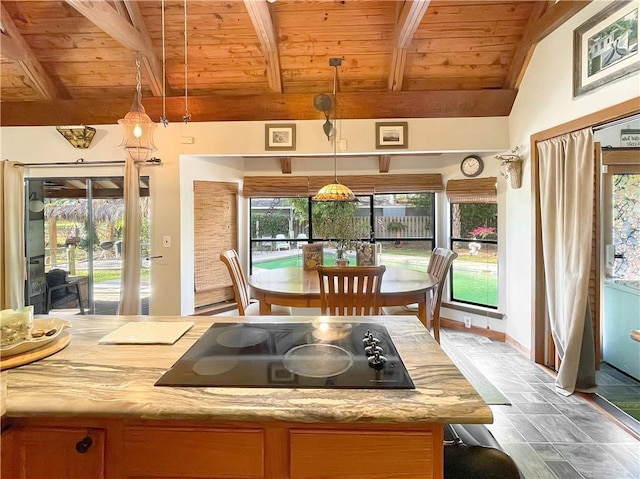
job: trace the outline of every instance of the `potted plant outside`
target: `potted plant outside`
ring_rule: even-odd
[[[356,205],[352,203],[336,203],[332,204],[322,205],[323,209],[319,208],[316,211],[314,205],[314,236],[335,242],[336,248],[336,264],[339,266],[345,266],[349,263],[346,257],[346,251],[353,250],[360,237],[368,236],[366,231],[361,231],[361,225],[354,216]]]

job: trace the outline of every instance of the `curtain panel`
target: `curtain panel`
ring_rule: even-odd
[[[571,394],[576,390],[588,390],[595,385],[595,348],[593,340],[592,322],[588,301],[588,291],[592,244],[593,201],[594,195],[594,154],[593,135],[590,128],[538,143],[540,184],[540,207],[546,302],[552,336],[561,361],[556,380],[556,391],[562,394]]]
[[[1,162],[0,177],[0,309],[14,309],[24,306],[25,302],[24,294],[26,275],[26,257],[24,232],[25,228],[25,209],[24,168],[15,162],[5,160]]]
[[[140,185],[139,164],[128,156],[125,163],[124,188],[124,238],[122,254],[123,259],[122,268],[122,286],[120,292],[120,298],[118,314],[123,315],[141,315],[140,285],[141,281],[141,259],[140,236],[141,218],[139,189]]]

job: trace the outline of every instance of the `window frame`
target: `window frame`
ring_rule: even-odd
[[[457,237],[453,235],[454,223],[452,220],[454,214],[453,210],[455,205],[472,204],[478,204],[495,205],[496,209],[496,233],[500,230],[497,224],[498,216],[498,207],[497,203],[490,201],[482,202],[484,201],[466,202],[450,201],[449,206],[449,245],[451,250],[455,252],[454,243],[475,243],[491,245],[495,245],[496,255],[497,255],[499,248],[498,233],[495,239],[467,238]],[[475,306],[498,311],[499,301],[499,263],[496,259],[496,304],[493,305],[454,298],[455,292],[454,283],[453,264],[452,264],[448,282],[449,296],[449,301],[461,304]],[[459,260],[457,258],[454,263]]]
[[[395,241],[391,238],[383,237],[377,238],[375,235],[375,196],[422,194],[426,194],[431,195],[431,204],[429,210],[431,216],[432,228],[432,236],[410,237],[403,237],[402,242],[429,242],[433,248],[425,252],[429,255],[436,246],[436,242],[438,229],[438,210],[436,207],[436,191],[425,191],[407,192],[402,191],[395,193],[387,192],[383,192],[367,194],[357,194],[356,198],[368,198],[369,210],[368,216],[369,222],[369,242],[375,244]],[[263,242],[267,242],[276,243],[278,240],[274,238],[252,238],[252,229],[254,209],[252,204],[254,200],[267,198],[268,197],[248,197],[249,215],[249,226],[248,230],[249,244],[249,274],[253,273],[253,245]],[[308,206],[307,211],[308,237],[308,243],[331,241],[324,238],[318,238],[314,237],[312,214],[312,196],[307,196]],[[282,200],[290,198],[300,198],[300,196],[283,196],[279,197],[270,197]],[[294,243],[296,238],[291,238],[287,240]],[[365,242],[368,238],[361,238]]]

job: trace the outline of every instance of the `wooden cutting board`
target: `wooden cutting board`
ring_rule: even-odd
[[[56,340],[36,349],[12,356],[4,357],[0,357],[0,370],[9,369],[36,361],[49,356],[61,350],[67,346],[71,340],[71,336],[67,331],[63,331]]]

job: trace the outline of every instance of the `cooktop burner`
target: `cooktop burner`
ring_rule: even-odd
[[[231,387],[392,389],[415,389],[414,385],[384,325],[369,323],[330,323],[319,320],[307,323],[213,324],[194,345],[156,382],[155,386]]]

